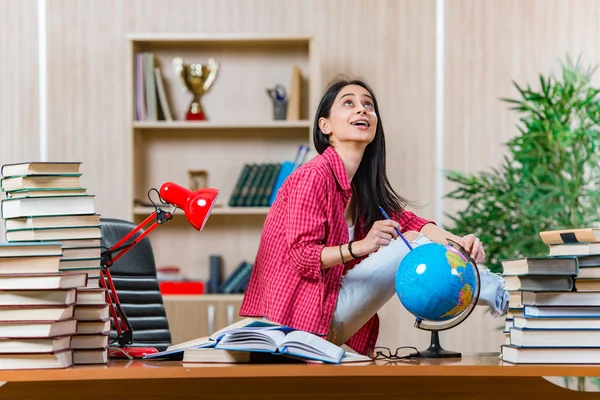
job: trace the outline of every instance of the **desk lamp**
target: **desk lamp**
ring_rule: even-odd
[[[153,354],[158,352],[157,348],[147,347],[127,347],[133,343],[133,330],[121,306],[111,275],[109,268],[131,248],[160,225],[171,220],[177,208],[181,209],[189,223],[198,231],[202,230],[208,218],[220,191],[212,188],[202,188],[193,192],[181,186],[171,182],[167,182],[162,185],[159,193],[160,201],[164,204],[172,207],[171,211],[165,212],[155,204],[155,211],[136,227],[108,250],[101,252],[101,262],[100,281],[103,288],[107,289],[107,300],[111,317],[117,332],[116,342],[119,347],[111,347],[108,357],[115,358],[125,357],[129,359],[140,358],[148,354]],[[151,221],[153,223],[136,238],[130,241],[132,237]]]

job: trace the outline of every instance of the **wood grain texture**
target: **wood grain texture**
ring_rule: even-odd
[[[594,365],[518,365],[502,363],[496,354],[492,355],[463,357],[462,359],[416,359],[393,362],[382,360],[366,362],[338,364],[302,363],[253,363],[247,364],[221,363],[183,363],[179,361],[164,361],[138,360],[132,361],[110,360],[108,365],[80,365],[65,369],[27,370],[5,370],[0,372],[3,381],[10,382],[73,381],[86,381],[92,376],[98,381],[174,379],[191,378],[206,380],[217,378],[247,378],[251,379],[262,378],[273,379],[289,377],[301,378],[372,377],[458,377],[470,378],[487,377],[493,378],[506,377],[536,378],[556,376],[595,377],[598,373],[598,367]]]
[[[35,398],[42,398],[46,400],[61,400],[80,397],[83,392],[87,400],[106,400],[107,387],[113,393],[126,394],[127,400],[197,399],[201,392],[202,399],[219,400],[231,399],[258,400],[275,400],[282,399],[303,400],[307,398],[316,399],[362,400],[367,398],[391,400],[404,399],[486,400],[525,399],[542,398],[546,400],[561,400],[566,398],[579,400],[597,399],[597,393],[592,393],[569,391],[550,383],[539,377],[480,377],[476,378],[459,376],[445,377],[434,376],[420,377],[361,377],[320,377],[306,378],[292,377],[243,379],[245,378],[229,379],[225,382],[220,379],[177,379],[123,380],[101,381],[96,380],[63,382],[8,383],[0,389],[0,399],[20,400]]]
[[[242,319],[239,315],[239,310],[243,299],[243,295],[206,295],[186,296],[176,295],[164,296],[164,304],[169,324],[169,329],[171,333],[172,343],[182,343],[194,339],[210,335],[215,332]],[[212,325],[212,331],[209,319],[210,315],[209,310],[211,306],[214,311],[214,315]],[[195,318],[189,318],[192,314]],[[227,308],[232,307],[231,311]]]
[[[501,98],[518,98],[518,93],[512,84],[512,79],[524,87],[529,83],[534,88],[539,87],[539,74],[549,75],[553,72],[560,73],[559,59],[564,60],[567,53],[574,59],[581,55],[583,66],[596,66],[600,60],[600,3],[594,0],[533,0],[529,1],[511,0],[472,1],[468,0],[454,0],[446,3],[445,102],[445,168],[473,172],[499,166],[506,149],[503,144],[518,133],[516,126],[519,117]],[[453,212],[462,205],[451,200],[445,200],[445,212]],[[452,186],[446,183],[446,193]],[[597,74],[594,81],[599,82],[600,78]]]
[[[14,1],[8,0],[0,0],[0,54],[2,58],[0,65],[0,87],[2,91],[0,95],[0,133],[2,141],[0,147],[0,164],[35,160],[39,160],[39,142],[38,71],[37,4],[35,0]],[[4,242],[4,224],[0,224],[0,237]],[[0,197],[5,198],[3,193]]]

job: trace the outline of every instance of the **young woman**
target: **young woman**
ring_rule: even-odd
[[[387,177],[384,131],[375,95],[364,81],[341,78],[330,83],[319,104],[315,118],[313,139],[318,155],[291,174],[280,189],[266,219],[252,274],[240,312],[242,316],[257,317],[320,335],[339,345],[346,344],[358,353],[370,354],[376,343],[379,327],[377,312],[395,293],[395,271],[409,249],[395,232],[397,228],[415,246],[431,241],[443,243],[449,238],[459,243],[470,252],[476,263],[485,259],[481,241],[472,234],[460,238],[405,209],[407,202],[392,189]],[[383,218],[380,206],[389,214],[390,220]]]

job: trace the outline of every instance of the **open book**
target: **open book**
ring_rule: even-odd
[[[189,362],[249,362],[250,357],[225,357],[227,352],[232,356],[241,352],[254,353],[268,353],[274,355],[281,355],[292,358],[330,363],[350,362],[370,360],[369,358],[354,354],[349,354],[340,347],[316,335],[259,319],[248,318],[224,328],[208,337],[204,337],[168,347],[166,351],[145,356],[145,359],[183,359],[186,353]],[[189,349],[199,349],[214,350],[214,352],[222,351],[224,357],[219,356],[211,351],[185,352]]]
[[[294,356],[304,359],[313,360],[331,363],[339,363],[344,355],[344,350],[340,347],[320,337],[310,333],[285,327],[250,327],[230,330],[217,339],[215,349],[254,352],[266,352],[274,354],[281,354]]]
[[[184,350],[190,348],[211,348],[215,346],[218,338],[222,337],[224,333],[230,330],[246,327],[280,327],[281,325],[274,323],[254,318],[246,318],[215,332],[209,336],[199,338],[170,346],[164,351],[147,355],[143,359],[182,359]]]

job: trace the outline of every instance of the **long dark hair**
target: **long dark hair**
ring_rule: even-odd
[[[386,157],[385,140],[383,126],[376,98],[370,86],[364,81],[360,79],[351,79],[345,76],[339,76],[328,84],[316,111],[313,130],[313,140],[315,148],[320,155],[330,146],[329,135],[323,134],[319,126],[319,118],[330,118],[331,108],[339,92],[347,85],[357,85],[366,89],[373,99],[374,107],[378,120],[374,139],[367,146],[357,171],[352,180],[352,188],[357,201],[358,209],[358,217],[364,221],[363,231],[367,232],[372,226],[375,221],[384,218],[379,209],[379,205],[387,212],[394,211],[399,213],[410,203],[394,191],[389,182],[386,170]]]

